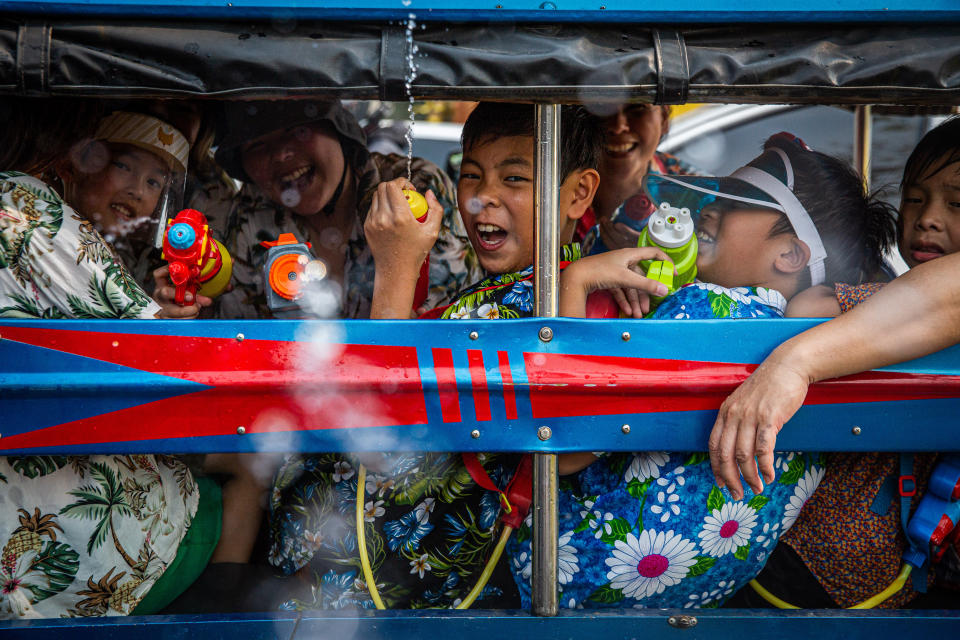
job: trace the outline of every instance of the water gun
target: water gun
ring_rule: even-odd
[[[694,225],[689,209],[672,207],[669,202],[662,202],[650,217],[638,240],[638,247],[656,247],[665,252],[671,261],[645,260],[640,263],[648,278],[655,279],[667,286],[668,295],[681,287],[694,281],[697,274],[696,264],[698,249],[698,243],[694,231]],[[651,298],[651,310],[655,309],[664,298],[655,296]]]
[[[423,222],[428,212],[428,205],[426,200],[423,195],[415,191],[406,189],[401,191],[406,198],[412,213],[418,221]]]
[[[210,236],[207,220],[201,212],[191,209],[186,209],[179,212],[168,224],[162,240],[162,256],[169,264],[169,277],[176,289],[175,302],[182,306],[186,305],[185,297],[188,292],[194,296],[198,293],[208,297],[215,297],[223,293],[229,283],[232,273],[232,258],[222,244]]]
[[[928,559],[934,562],[939,561],[947,549],[960,539],[960,476],[960,454],[953,453],[943,455],[931,474],[927,487],[927,491],[909,520],[906,530],[909,548],[904,557],[905,561],[917,568],[922,567]],[[913,477],[907,476],[900,479],[901,495],[911,495],[904,492],[904,481]]]
[[[308,242],[299,242],[293,233],[281,233],[276,241],[261,241],[261,245],[268,249],[265,260],[264,269],[265,288],[268,306],[274,316],[298,316],[302,310],[298,301],[302,299],[306,285],[311,282],[319,282],[325,279],[327,274],[326,265],[311,252],[312,245]]]

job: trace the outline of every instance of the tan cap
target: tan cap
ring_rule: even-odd
[[[186,139],[177,129],[165,122],[152,116],[131,112],[117,111],[102,119],[95,134],[95,139],[113,143],[132,145],[158,155],[168,166],[173,171],[185,173],[188,161],[189,145]]]

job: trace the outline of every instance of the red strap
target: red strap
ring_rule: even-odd
[[[429,263],[430,259],[429,254],[421,266],[419,277],[416,284],[413,302],[413,309],[415,313],[424,303],[429,293]]]
[[[501,520],[507,525],[515,529],[520,526],[528,513],[532,499],[532,457],[526,453],[522,458],[513,477],[507,487],[506,491],[500,490],[493,482],[474,453],[462,453],[461,457],[468,472],[473,480],[484,489],[498,493],[503,509]]]

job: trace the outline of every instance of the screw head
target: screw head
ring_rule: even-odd
[[[538,429],[537,436],[541,441],[545,441],[549,440],[552,436],[552,431],[550,427],[546,426],[543,426]]]
[[[854,426],[851,431],[853,435],[857,436],[861,435],[862,431],[861,427],[859,426]]]
[[[628,342],[631,338],[631,334],[629,332],[625,331],[621,334],[621,338],[624,342]]]
[[[235,338],[238,342],[242,342],[245,338],[244,334],[242,333],[238,333]]]
[[[244,435],[246,431],[244,426],[238,426],[237,429],[237,434],[240,435]]]
[[[542,327],[539,331],[539,337],[541,341],[546,342],[550,342],[554,335],[553,330],[549,327]]]
[[[629,424],[625,424],[621,426],[621,432],[625,434],[629,434],[631,430],[631,428]]]
[[[474,439],[478,439],[480,436],[480,431],[476,429],[475,429],[473,430],[472,430],[470,436]]]
[[[479,333],[476,331],[471,331],[469,334],[469,339],[472,340],[477,340],[479,337]]]

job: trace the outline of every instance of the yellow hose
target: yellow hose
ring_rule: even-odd
[[[885,601],[901,590],[912,571],[912,565],[905,563],[896,579],[882,591],[862,602],[851,606],[845,609],[872,609]],[[766,589],[755,580],[750,580],[749,585],[765,600],[779,609],[799,609],[799,607],[788,603],[774,595]]]
[[[380,596],[375,581],[372,569],[370,565],[366,547],[364,517],[364,506],[366,471],[364,466],[360,465],[358,471],[358,485],[355,509],[357,538],[362,570],[369,592],[377,609],[386,609]]]
[[[848,607],[848,609],[872,609],[888,599],[902,589],[913,568],[912,565],[905,563],[902,568],[897,578],[884,590],[872,597],[858,604]]]
[[[366,469],[363,465],[359,465],[357,480],[358,484],[355,511],[358,548],[363,576],[372,599],[377,609],[386,609],[378,591],[366,547],[364,519],[364,508]],[[476,600],[488,582],[513,530],[510,526],[504,525],[501,535],[477,582],[469,593],[455,608],[460,609],[468,609]]]

